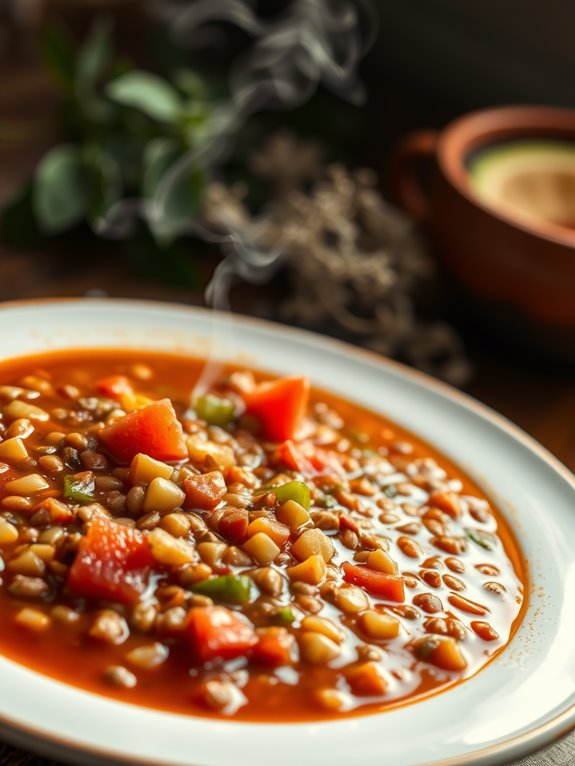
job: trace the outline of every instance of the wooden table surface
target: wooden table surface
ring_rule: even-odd
[[[468,392],[508,418],[536,438],[566,465],[575,472],[575,375],[574,370],[551,368],[534,359],[527,359],[496,346],[490,339],[474,333],[464,336],[475,373],[467,388]],[[104,243],[86,248],[79,243],[62,248],[47,248],[40,251],[17,251],[0,244],[0,301],[55,296],[81,296],[91,291],[102,291],[109,296],[146,298],[202,303],[202,292],[172,288],[134,275],[118,257],[118,250]],[[35,71],[19,70],[2,81],[8,86],[0,90],[0,120],[8,114],[29,121],[31,109],[45,127],[33,142],[0,143],[0,205],[28,174],[50,138],[48,115],[53,104],[45,79]],[[0,766],[48,766],[48,761],[31,757],[26,754],[0,744]],[[240,308],[248,313],[259,300],[258,292],[250,291],[240,301]]]

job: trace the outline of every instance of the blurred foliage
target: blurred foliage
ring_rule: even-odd
[[[215,120],[221,117],[220,101],[216,101],[205,78],[188,69],[178,69],[168,78],[137,69],[114,51],[112,23],[107,19],[97,19],[79,51],[64,26],[51,25],[42,36],[42,58],[62,91],[61,129],[66,142],[49,150],[40,161],[31,180],[2,212],[2,235],[12,244],[25,245],[66,232],[85,224],[98,234],[105,213],[118,201],[133,198],[146,205],[175,164],[188,153],[200,150],[210,137]],[[192,167],[171,184],[164,200],[162,222],[147,221],[152,237],[147,240],[147,248],[172,248],[179,231],[173,222],[198,211],[205,187],[205,174]],[[193,270],[176,268],[177,255],[167,257],[180,278],[193,279]]]
[[[233,135],[234,148],[221,169],[228,184],[249,179],[247,202],[251,210],[260,210],[269,197],[270,184],[252,175],[247,158],[277,127],[278,118],[272,110],[261,110],[255,119],[250,118],[241,125],[234,123],[227,76],[221,70],[230,68],[229,50],[218,50],[222,62],[206,61],[205,51],[187,51],[175,45],[162,25],[151,25],[147,49],[152,55],[154,73],[138,68],[115,48],[113,22],[107,18],[97,18],[80,47],[63,25],[52,24],[44,30],[41,41],[42,60],[59,87],[61,95],[59,130],[63,142],[49,150],[38,163],[33,176],[1,213],[1,235],[5,242],[18,246],[30,246],[75,231],[84,237],[117,236],[128,240],[121,249],[137,266],[139,273],[182,284],[197,284],[197,272],[190,262],[189,248],[182,246],[182,236],[194,234],[193,222],[198,221],[210,178],[211,161],[199,162],[198,155],[209,155],[213,146]],[[348,112],[339,103],[336,110],[327,93],[319,93],[304,105],[282,113],[280,122],[305,137],[328,139],[341,149],[351,144]],[[122,220],[131,222],[123,230]]]

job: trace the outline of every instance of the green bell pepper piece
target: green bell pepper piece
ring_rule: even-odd
[[[229,424],[235,418],[235,407],[233,402],[227,399],[224,399],[208,393],[197,398],[194,405],[195,410],[199,418],[206,421],[209,424],[223,427]]]
[[[252,581],[247,575],[231,575],[215,576],[196,583],[193,587],[194,592],[211,597],[217,600],[223,601],[234,604],[242,604],[249,603],[251,597]]]
[[[309,487],[303,482],[295,480],[276,487],[270,487],[268,491],[275,494],[279,502],[283,503],[289,500],[293,500],[309,511],[311,505],[310,492]]]
[[[64,477],[64,496],[69,499],[81,504],[89,504],[95,501],[93,493],[95,489],[95,484],[93,480],[83,481],[75,479],[71,474]]]
[[[282,625],[290,625],[296,620],[296,616],[290,607],[280,607],[273,615],[274,621]]]

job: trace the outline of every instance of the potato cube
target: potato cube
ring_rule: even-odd
[[[170,479],[173,473],[173,468],[165,463],[154,459],[142,453],[138,453],[133,459],[130,468],[130,480],[132,484],[146,483],[150,483],[156,478]]]
[[[4,489],[8,492],[16,495],[27,496],[49,488],[48,482],[39,474],[29,474],[29,475],[9,481],[4,485]]]
[[[146,492],[143,509],[146,513],[151,511],[166,512],[166,513],[174,510],[183,504],[185,497],[184,491],[171,481],[157,476],[150,484]]]
[[[380,549],[369,552],[367,560],[367,566],[372,569],[388,574],[398,574],[398,565],[386,552]]]
[[[306,509],[294,500],[288,500],[280,506],[276,514],[278,520],[289,527],[293,531],[310,521],[310,514]]]
[[[272,539],[265,532],[259,532],[247,540],[241,548],[256,561],[259,565],[266,565],[272,562],[280,553],[280,549]]]
[[[320,530],[315,528],[304,531],[291,547],[292,555],[301,561],[305,560],[314,555],[320,555],[327,564],[334,555],[335,550],[332,541]]]
[[[326,563],[321,555],[315,554],[299,564],[287,568],[287,575],[293,580],[305,582],[312,585],[317,585],[326,577]]]
[[[0,460],[5,460],[16,463],[26,461],[29,456],[25,445],[22,439],[18,437],[14,437],[6,440],[0,444]]]

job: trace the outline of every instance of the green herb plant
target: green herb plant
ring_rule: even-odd
[[[49,150],[40,161],[31,181],[15,202],[4,211],[3,228],[11,239],[26,238],[26,229],[34,228],[40,237],[60,234],[86,223],[97,233],[102,233],[106,214],[121,200],[136,199],[148,211],[160,203],[162,215],[145,217],[156,244],[169,246],[180,233],[182,221],[199,214],[206,181],[206,172],[192,164],[171,183],[162,183],[178,161],[205,148],[225,123],[225,109],[211,94],[206,81],[189,69],[176,70],[169,78],[133,67],[114,53],[112,23],[106,19],[97,19],[79,51],[63,27],[53,26],[46,30],[43,40],[43,55],[47,66],[59,84],[63,96],[62,125],[66,141]]]

